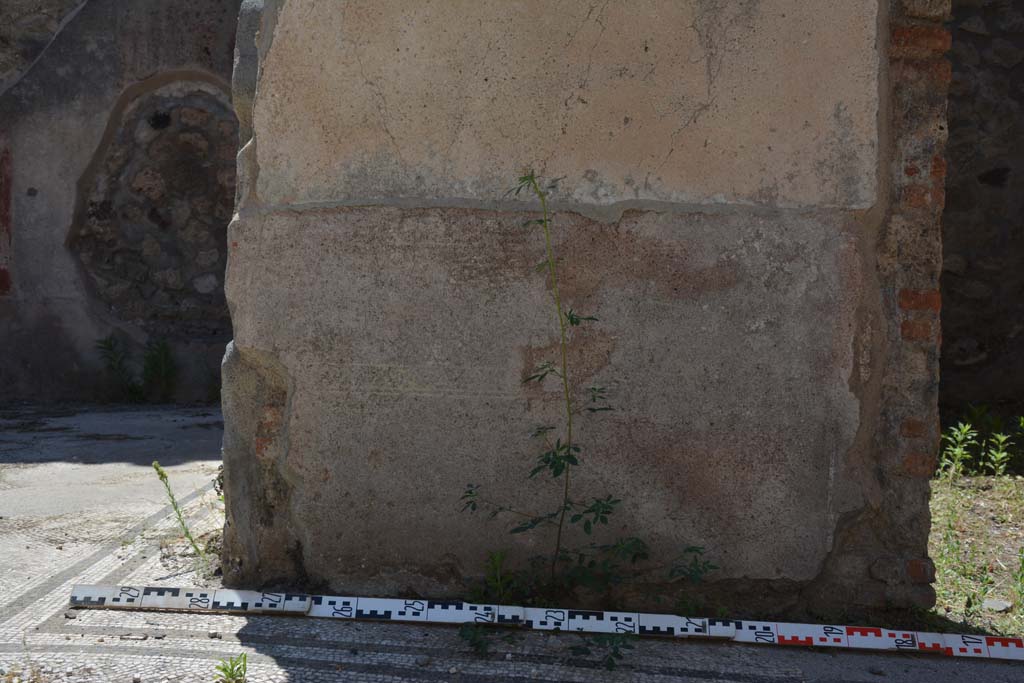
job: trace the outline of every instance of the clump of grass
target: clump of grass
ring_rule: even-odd
[[[955,627],[945,626],[947,630],[979,631],[1018,636],[1024,634],[1024,478],[1017,476],[996,477],[963,475],[956,481],[933,487],[931,503],[932,523],[929,552],[936,565],[936,616],[958,622]],[[984,609],[985,598],[997,598],[1016,604],[1007,612],[994,612]]]
[[[170,486],[168,476],[166,472],[161,466],[158,461],[153,461],[152,466],[163,484],[170,503],[175,514],[182,533],[191,546],[197,556],[205,566],[207,562],[206,554],[196,541],[191,532],[184,517],[183,513]]]

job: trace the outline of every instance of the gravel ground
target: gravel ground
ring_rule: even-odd
[[[576,659],[568,649],[580,642],[576,635],[513,632],[493,640],[490,655],[478,656],[449,627],[347,622],[302,618],[132,612],[67,609],[72,584],[216,585],[216,578],[197,572],[197,562],[178,535],[173,515],[148,463],[160,458],[197,534],[213,534],[222,523],[219,502],[209,486],[219,461],[220,415],[214,410],[75,408],[60,410],[21,407],[0,410],[0,681],[210,682],[218,660],[247,652],[250,682],[314,681],[496,683],[505,681],[654,682],[682,681],[755,683],[921,681],[1024,682],[1024,666],[1001,662],[954,660],[925,655],[878,655],[850,652],[827,652],[688,641],[638,640],[615,671],[604,671],[596,658]]]

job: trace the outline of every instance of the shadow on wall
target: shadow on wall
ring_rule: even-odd
[[[1024,272],[1019,266],[1024,260],[1024,4],[1017,2],[978,2],[974,0],[953,0],[953,78],[950,86],[947,195],[943,224],[942,326],[943,330],[941,404],[946,418],[956,420],[971,403],[989,405],[996,413],[1019,414],[1024,411]]]
[[[19,400],[125,400],[121,380],[106,369],[96,344],[113,333],[124,350],[134,383],[159,378],[148,400],[203,401],[216,397],[221,357],[231,332],[222,292],[225,228],[232,211],[237,125],[230,103],[230,82],[239,0],[135,0],[129,13],[118,0],[11,0],[0,5],[0,142],[0,210],[0,261],[0,402]],[[169,358],[177,371],[172,392],[168,383]]]
[[[103,361],[106,399],[130,402],[219,401],[220,361],[232,329],[222,286],[227,254],[226,230],[233,208],[238,124],[228,102],[215,86],[199,81],[170,80],[164,76],[139,85],[144,94],[128,93],[113,113],[99,150],[80,182],[75,219],[66,244],[75,253],[92,293],[116,319],[118,330],[96,341],[96,357]]]

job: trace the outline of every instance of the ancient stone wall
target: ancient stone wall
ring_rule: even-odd
[[[111,0],[3,4],[0,26],[0,267],[0,385],[3,389],[1,400],[124,400],[131,397],[100,357],[96,342],[113,334],[128,357],[127,373],[141,382],[145,349],[157,342],[167,342],[176,366],[175,392],[159,396],[181,401],[216,400],[219,387],[219,362],[232,331],[223,292],[227,223],[232,212],[237,123],[231,108],[229,86],[238,0],[121,3]]]
[[[1024,413],[1024,274],[1019,264],[1024,263],[1024,4],[1017,2],[990,0],[958,0],[953,3],[952,79],[949,103],[950,138],[948,152],[950,167],[944,225],[942,404],[951,419],[960,418],[969,403],[983,404],[1011,416]]]
[[[5,90],[26,72],[49,45],[58,32],[85,4],[85,0],[5,0],[0,9],[0,93]]]
[[[939,217],[943,203],[947,35],[941,25],[948,6],[934,0],[877,0],[605,3],[434,3],[274,0],[240,32],[235,101],[253,103],[244,112],[236,217],[229,228],[227,293],[236,335],[225,359],[226,581],[239,585],[312,584],[340,591],[458,596],[480,574],[486,552],[506,548],[517,567],[549,548],[548,533],[509,535],[503,526],[457,512],[467,481],[520,510],[555,501],[556,487],[525,482],[536,455],[528,434],[558,415],[558,383],[524,386],[523,378],[558,349],[547,281],[534,272],[545,245],[521,224],[538,216],[537,203],[505,193],[525,166],[559,181],[552,197],[562,293],[569,306],[600,319],[575,331],[569,352],[577,401],[593,383],[610,387],[616,410],[576,426],[585,462],[573,481],[579,498],[610,493],[624,500],[607,535],[641,535],[653,554],[642,583],[671,603],[677,588],[655,570],[690,545],[701,545],[718,568],[711,578],[718,604],[753,609],[931,604],[927,495],[937,441]],[[634,592],[619,598],[630,605],[645,601]]]

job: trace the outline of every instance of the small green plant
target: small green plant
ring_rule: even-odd
[[[571,328],[598,321],[596,317],[579,313],[573,309],[564,310],[559,287],[557,261],[552,239],[552,219],[548,205],[549,192],[555,188],[555,182],[542,187],[541,179],[531,171],[522,175],[510,193],[517,195],[523,192],[531,193],[540,201],[541,217],[524,221],[523,227],[539,227],[543,237],[546,258],[538,268],[546,271],[558,332],[558,359],[544,361],[525,377],[524,384],[543,384],[550,376],[558,381],[562,396],[563,423],[560,429],[554,425],[541,425],[534,432],[533,436],[544,441],[545,445],[528,475],[529,480],[544,475],[561,482],[560,502],[552,511],[539,514],[524,513],[481,499],[476,485],[468,485],[462,497],[464,510],[476,511],[482,503],[492,508],[491,517],[504,513],[516,514],[521,520],[510,531],[514,534],[524,533],[542,527],[549,527],[554,529],[553,547],[549,557],[549,584],[557,585],[559,567],[565,565],[567,576],[578,575],[580,566],[590,566],[591,559],[581,560],[584,551],[567,552],[564,546],[566,525],[580,524],[585,535],[590,536],[597,525],[607,525],[609,517],[621,501],[610,495],[590,501],[576,501],[571,498],[572,470],[581,465],[582,448],[574,439],[574,420],[582,410],[592,413],[611,409],[605,387],[591,387],[588,391],[589,401],[577,406],[571,380],[568,352]],[[504,562],[504,554],[489,559]]]
[[[485,602],[493,602],[497,604],[513,604],[526,598],[522,583],[523,578],[521,572],[513,572],[505,565],[507,554],[504,550],[487,553],[483,586],[471,596],[473,600]]]
[[[96,342],[96,347],[108,373],[118,390],[118,399],[133,403],[140,403],[147,399],[168,402],[172,400],[177,379],[177,368],[170,345],[166,340],[150,341],[147,345],[143,357],[142,382],[137,379],[131,367],[131,359],[128,351],[113,333],[112,334]]]
[[[703,558],[704,548],[700,546],[688,546],[672,565],[669,571],[669,579],[684,579],[692,583],[700,583],[707,574],[718,568],[717,565]]]
[[[995,414],[986,405],[972,404],[967,409],[964,417],[954,426],[947,427],[943,432],[938,475],[951,481],[963,476],[985,475],[1002,476],[1013,473],[1024,474],[1024,450],[1018,444],[1024,445],[1024,416],[1015,417],[1012,427],[1002,417]]]
[[[1010,451],[1013,443],[1009,435],[1001,433],[994,433],[987,439],[987,446],[983,465],[995,476],[1001,476],[1005,475],[1012,458]]]
[[[458,632],[459,637],[468,644],[471,649],[477,654],[482,656],[487,655],[490,651],[491,640],[496,634],[476,624],[463,624],[460,628]]]
[[[939,470],[941,474],[949,479],[954,480],[970,471],[973,465],[973,451],[978,447],[977,432],[970,423],[960,422],[954,427],[949,428],[942,434],[943,449],[941,454]]]
[[[163,485],[183,535],[190,544],[199,559],[206,565],[206,555],[194,538],[185,520],[182,512],[170,486],[168,476],[166,472],[161,466],[158,461],[153,461],[152,466]]]
[[[177,367],[170,346],[166,340],[156,340],[148,343],[144,354],[143,371],[143,385],[146,393],[161,402],[169,402],[173,397],[177,379]]]
[[[130,357],[127,351],[115,335],[112,333],[106,337],[96,341],[96,347],[108,373],[114,381],[119,393],[119,399],[132,403],[140,403],[144,397],[143,387],[136,379],[129,365]]]
[[[559,485],[560,493],[555,507],[543,513],[517,510],[482,497],[478,485],[468,484],[461,497],[464,511],[474,512],[487,507],[492,519],[500,515],[510,515],[517,519],[509,530],[512,535],[550,529],[553,539],[550,555],[532,562],[532,569],[511,573],[505,569],[506,553],[490,553],[482,593],[496,599],[525,594],[526,601],[544,595],[562,597],[578,588],[604,592],[627,579],[626,567],[649,559],[649,549],[642,539],[627,537],[603,544],[593,542],[577,547],[567,546],[569,528],[577,528],[587,540],[608,523],[623,501],[609,494],[588,499],[578,499],[572,495],[573,472],[584,463],[583,449],[576,436],[577,420],[585,416],[612,411],[608,388],[603,386],[580,387],[572,382],[569,360],[569,346],[576,328],[599,322],[598,318],[564,306],[558,278],[558,258],[554,250],[553,221],[548,202],[550,193],[556,189],[557,181],[543,182],[532,170],[523,174],[509,193],[533,195],[540,203],[540,217],[527,220],[521,225],[526,228],[538,228],[543,240],[545,258],[535,270],[545,273],[557,324],[557,357],[543,360],[524,377],[523,384],[542,385],[553,380],[557,385],[560,396],[560,424],[541,424],[534,429],[531,437],[543,444],[526,479],[552,479]],[[696,557],[689,570],[697,581],[715,566]],[[546,566],[547,579],[540,579],[537,570],[542,561]],[[683,553],[694,555],[693,546]]]
[[[570,647],[570,652],[576,657],[589,657],[596,654],[602,666],[609,671],[615,670],[620,660],[624,658],[624,650],[633,649],[632,636],[625,634],[598,634],[591,636],[580,636],[583,643]]]
[[[216,667],[216,675],[213,683],[245,683],[247,671],[247,657],[245,653],[238,654],[238,656],[221,660]]]

